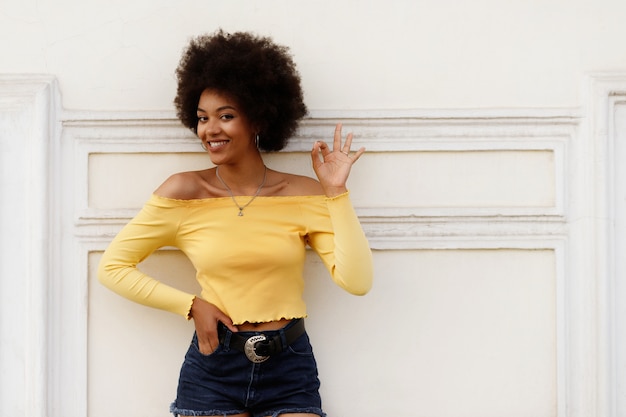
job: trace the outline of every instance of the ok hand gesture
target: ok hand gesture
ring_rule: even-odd
[[[352,133],[348,134],[344,143],[342,146],[342,124],[337,124],[334,135],[332,151],[324,141],[316,141],[311,152],[313,168],[327,196],[332,197],[339,195],[347,191],[346,184],[352,166],[366,150],[362,147],[354,153],[350,155],[350,149],[353,137]]]

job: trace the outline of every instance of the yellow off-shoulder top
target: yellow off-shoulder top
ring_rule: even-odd
[[[310,246],[321,258],[335,283],[352,294],[363,295],[371,289],[373,278],[372,255],[367,241],[349,198],[349,193],[335,197],[317,196],[259,196],[244,211],[244,216],[238,216],[238,210],[230,198],[213,198],[189,200],[178,200],[152,195],[143,208],[118,234],[103,255],[98,270],[98,277],[101,283],[123,296],[138,303],[172,312],[189,318],[190,308],[195,296],[162,283],[140,271],[136,266],[157,249],[168,246],[178,247],[189,258],[196,270],[196,278],[201,288],[200,297],[215,305],[232,319],[235,325],[247,322],[261,322],[306,317],[306,307],[302,297],[304,288],[303,272],[306,246]]]

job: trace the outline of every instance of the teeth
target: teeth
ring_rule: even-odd
[[[229,141],[220,141],[216,142],[209,142],[209,146],[212,147],[216,147],[221,146],[227,143]]]

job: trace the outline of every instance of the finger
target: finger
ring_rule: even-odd
[[[319,146],[319,142],[315,142],[311,152],[312,165],[314,169],[314,170],[321,165],[320,157],[319,155],[320,151]]]
[[[207,355],[213,353],[214,349],[210,339],[209,338],[206,342],[202,342],[198,341],[198,346],[201,353]]]
[[[335,128],[333,146],[333,151],[340,150],[341,148],[341,138],[342,124],[338,123]]]
[[[322,141],[318,141],[317,143],[319,151],[322,153],[322,156],[326,156],[327,155],[332,152],[331,151],[330,148],[326,142]]]
[[[196,331],[197,336],[198,340],[198,346],[200,350],[203,354],[209,354],[213,353],[219,344],[219,333],[218,328],[219,324],[216,323],[215,327],[208,328],[204,331]]]
[[[319,143],[315,142],[312,148],[311,153],[311,158],[313,167],[317,167],[315,166],[319,164],[319,151],[318,144]]]
[[[313,148],[312,152],[314,159],[314,164],[321,164],[320,155],[321,153],[321,158],[323,159],[331,153],[331,151],[328,145],[323,141],[316,141]]]
[[[210,352],[208,353],[213,353],[219,344],[219,337],[217,336],[215,337],[211,337],[209,340],[209,346]]]
[[[213,353],[219,345],[219,340],[216,336],[215,338],[212,337],[203,341],[198,340],[198,345],[200,352],[204,354],[205,355],[209,355]]]
[[[342,148],[342,152],[347,154],[350,152],[350,148],[352,143],[353,138],[353,134],[351,133],[349,133],[346,138],[346,140]]]
[[[214,344],[213,340],[218,340],[217,337],[212,337],[208,335],[200,334],[202,333],[197,332],[198,343],[198,347],[201,353],[208,354],[212,353],[214,345],[217,346],[218,341]]]
[[[234,325],[232,319],[229,317],[225,315],[222,315],[224,316],[218,319],[222,324],[223,324],[230,330],[233,332],[238,332],[238,328]]]
[[[352,160],[352,164],[354,164],[360,157],[360,156],[364,154],[366,149],[365,147],[361,147],[358,151],[357,150],[351,158]]]

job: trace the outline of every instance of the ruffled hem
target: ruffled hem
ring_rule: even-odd
[[[331,201],[339,199],[344,197],[349,196],[350,192],[348,191],[345,192],[336,196],[331,197],[325,196],[325,200],[327,201]]]
[[[233,325],[237,326],[241,325],[245,323],[256,324],[265,323],[283,320],[291,320],[303,318],[308,318],[307,314],[303,314],[305,315],[297,315],[283,316],[278,318],[258,319],[251,319],[240,321],[233,321]]]
[[[185,315],[186,320],[192,320],[191,309],[195,300],[197,296],[194,295],[191,300],[191,301],[188,305],[186,316]]]

